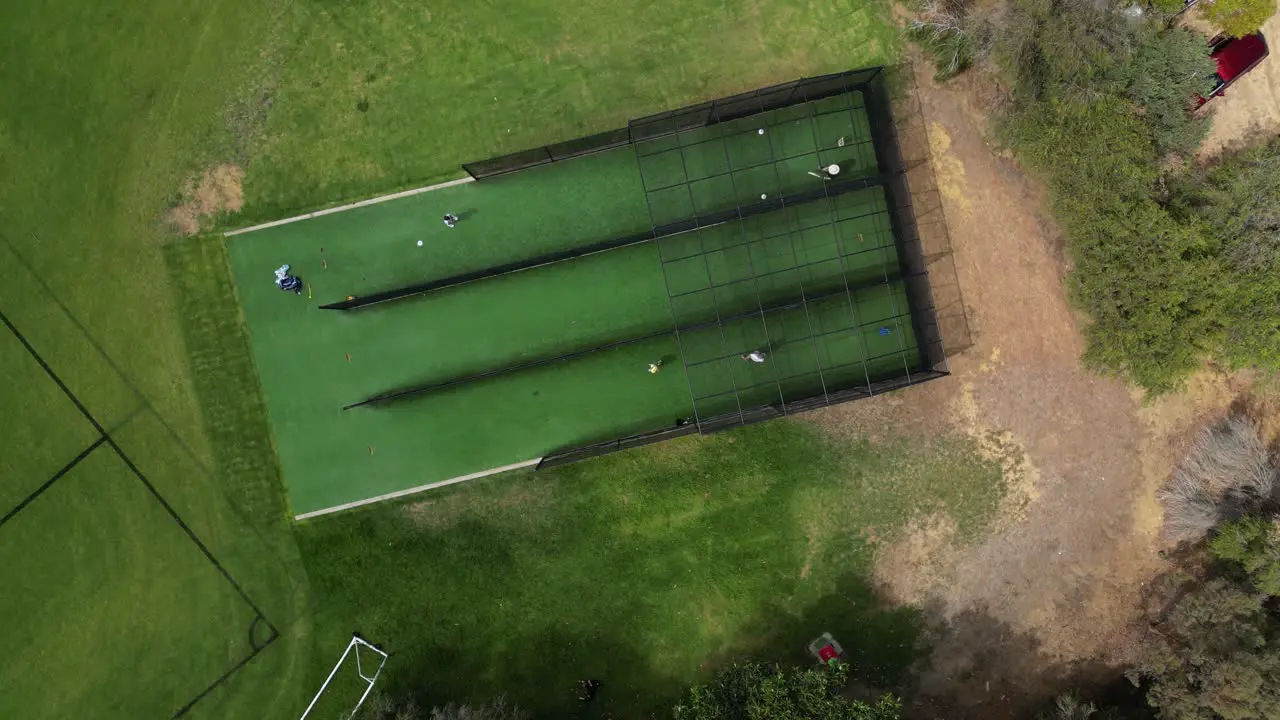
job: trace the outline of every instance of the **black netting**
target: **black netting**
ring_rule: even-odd
[[[633,144],[710,124],[715,102],[708,102],[697,105],[657,114],[634,120],[629,123],[630,140]]]
[[[546,150],[552,161],[560,161],[626,145],[629,141],[629,131],[624,128],[609,131],[548,146]]]
[[[552,158],[544,147],[535,149],[525,150],[486,160],[463,164],[463,167],[475,180],[522,170],[551,162]]]
[[[639,447],[697,433],[699,429],[692,422],[683,422],[658,430],[624,437],[595,444],[552,452],[541,458],[534,470],[541,470],[605,455],[622,450]]]

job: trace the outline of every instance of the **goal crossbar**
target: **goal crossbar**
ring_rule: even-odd
[[[321,697],[343,664],[354,651],[356,662],[357,672],[366,685],[365,689],[348,717],[354,717],[372,690],[376,680],[387,660],[388,654],[357,635],[353,635],[345,650],[306,709],[301,716],[299,720],[305,720]],[[365,674],[360,656],[360,650],[362,646],[381,658],[370,676]]]

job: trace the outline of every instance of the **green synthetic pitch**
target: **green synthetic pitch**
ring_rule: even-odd
[[[627,147],[508,175],[233,236],[228,249],[295,515],[311,513],[534,459],[558,450],[670,426],[680,419],[735,412],[741,407],[790,401],[905,374],[920,364],[903,288],[893,282],[898,264],[881,188],[873,187],[679,235],[350,312],[317,310],[323,304],[648,230],[653,188],[641,154]],[[341,410],[369,397],[653,335],[649,340],[445,388],[384,405]],[[826,115],[848,118],[824,132],[852,140],[841,159],[851,172],[866,174],[873,165],[855,153],[870,151],[858,94],[851,94]],[[773,115],[767,133],[730,134],[713,141],[727,148],[740,137],[782,143],[804,156],[798,130],[809,134],[814,166],[816,122],[793,108]],[[773,163],[764,163],[774,178],[756,187],[735,172],[726,194],[701,193],[704,209],[720,210],[741,203],[746,188],[786,194],[822,188],[822,180],[806,175],[778,185]],[[271,271],[285,262],[307,283],[309,298],[282,293],[273,285]],[[739,355],[769,346],[770,361],[754,368]],[[440,218],[447,211],[463,217],[457,228],[446,228]],[[673,136],[679,155],[690,133]],[[790,308],[802,295],[814,301]]]

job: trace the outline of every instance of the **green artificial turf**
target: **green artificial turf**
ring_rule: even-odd
[[[383,690],[414,697],[424,706],[452,701],[483,702],[500,694],[541,717],[666,717],[683,688],[731,662],[749,658],[806,664],[805,644],[823,632],[832,632],[849,652],[856,676],[869,687],[891,687],[918,655],[919,611],[884,600],[870,577],[876,542],[894,542],[905,522],[919,512],[945,512],[958,523],[957,542],[969,542],[992,516],[1002,492],[998,466],[982,459],[970,441],[939,437],[923,444],[832,441],[808,424],[783,420],[700,438],[686,438],[538,473],[490,478],[301,525],[298,532],[316,593],[327,600],[316,618],[324,640],[339,647],[343,628],[357,628],[393,652]],[[585,708],[576,700],[575,682],[582,678],[597,678],[603,685],[597,700]]]
[[[639,176],[630,147],[246,233],[229,239],[229,257],[248,324],[294,512],[301,515],[541,457],[551,452],[669,426],[683,417],[711,417],[760,405],[801,399],[913,371],[920,363],[901,287],[875,288],[897,276],[897,257],[880,188],[845,193],[665,239],[560,262],[353,311],[318,310],[319,305],[629,235],[643,225]],[[476,380],[473,376],[670,331],[673,307],[682,333]],[[307,283],[306,298],[279,292],[269,272],[284,262]],[[341,410],[371,398],[436,384],[444,387],[385,404]],[[764,346],[773,348],[771,362],[753,367],[738,356]],[[825,303],[758,314],[761,309],[797,301],[802,293]],[[438,218],[451,210],[463,219],[451,229]],[[889,325],[895,334],[891,348],[876,333]],[[647,373],[648,364],[661,362],[662,373]],[[696,366],[686,378],[681,358]],[[806,176],[810,189],[823,181]]]
[[[698,216],[706,216],[763,201],[821,188],[822,181],[810,174],[835,163],[841,167],[840,179],[859,178],[876,172],[877,165],[861,93],[852,92],[704,127],[699,127],[637,144],[636,153],[654,223],[659,226]]]
[[[555,450],[659,427],[690,414],[688,390],[678,366],[674,338],[668,337],[437,392],[385,406],[344,411],[340,408],[388,391],[451,380],[485,371],[669,330],[670,322],[655,246],[647,244],[591,256],[350,313],[316,309],[321,302],[339,300],[362,283],[375,288],[444,276],[635,231],[644,207],[631,153],[623,149],[475,184],[469,184],[350,211],[255,232],[229,239],[229,256],[248,323],[294,511],[300,514],[539,457]],[[279,292],[270,272],[286,261],[308,282],[311,300]],[[464,219],[452,230],[438,219],[448,209]],[[647,364],[661,360],[672,370],[651,376]]]

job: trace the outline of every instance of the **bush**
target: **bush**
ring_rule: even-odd
[[[1197,540],[1222,523],[1238,519],[1248,514],[1260,512],[1269,506],[1277,490],[1276,471],[1260,438],[1257,425],[1243,416],[1233,416],[1202,431],[1159,495],[1165,508],[1165,533],[1171,540]]]
[[[1216,65],[1209,55],[1209,49],[1202,36],[1182,28],[1173,28],[1156,32],[1146,31],[1131,61],[1120,66],[1119,75],[1124,82],[1126,95],[1143,109],[1143,119],[1152,129],[1157,152],[1162,155],[1168,153],[1191,154],[1197,149],[1209,129],[1208,116],[1196,116],[1188,111],[1189,103],[1196,93],[1204,91],[1205,79],[1216,73]]]
[[[1225,525],[1217,531],[1208,546],[1210,553],[1218,559],[1236,564],[1246,573],[1257,590],[1270,596],[1280,596],[1280,526],[1274,516],[1249,516]]]
[[[1244,590],[1224,578],[1211,581],[1184,596],[1152,634],[1140,663],[1128,674],[1133,682],[1148,681],[1147,700],[1163,720],[1206,720],[1280,717],[1280,626],[1264,609],[1262,596]]]
[[[1159,161],[1164,154],[1192,152],[1208,127],[1187,113],[1188,102],[1212,67],[1202,40],[1192,33],[1067,0],[1012,0],[1005,33],[999,38],[995,54],[1013,90],[997,126],[1001,139],[1046,180],[1054,213],[1065,232],[1072,268],[1069,283],[1073,299],[1089,316],[1085,361],[1094,369],[1123,376],[1156,394],[1175,389],[1209,357],[1233,368],[1256,366],[1280,370],[1280,141],[1222,160],[1217,166],[1172,178],[1163,176]],[[1189,500],[1188,510],[1205,509]]]
[[[516,706],[509,704],[504,697],[500,697],[485,705],[477,706],[454,704],[433,708],[424,714],[412,699],[404,698],[397,699],[380,692],[374,692],[360,710],[359,720],[526,720],[529,716]]]
[[[1276,13],[1277,5],[1276,0],[1204,0],[1198,4],[1203,17],[1210,23],[1232,37],[1241,37],[1258,31],[1269,18]]]
[[[935,65],[935,80],[944,81],[961,73],[978,63],[989,53],[993,38],[994,29],[987,17],[975,13],[970,0],[924,0],[917,10],[915,18],[908,22],[905,32],[907,37],[918,43],[924,51],[932,57]]]
[[[1082,700],[1079,696],[1074,693],[1069,692],[1058,696],[1055,700],[1051,710],[1038,715],[1039,720],[1088,720],[1096,715],[1098,709],[1093,703]]]
[[[1224,295],[1220,316],[1221,335],[1211,354],[1233,368],[1256,366],[1280,370],[1280,313],[1276,313],[1276,299],[1280,294],[1280,140],[1274,139],[1267,144],[1226,156],[1216,164],[1184,175],[1171,184],[1169,207],[1178,219],[1206,237],[1213,261],[1217,263],[1214,281]]]
[[[845,699],[839,693],[847,680],[847,666],[784,669],[769,663],[753,663],[745,665],[736,665],[719,673],[708,683],[691,688],[685,701],[674,708],[675,720],[897,720],[900,716],[900,703],[887,694],[874,705]]]

